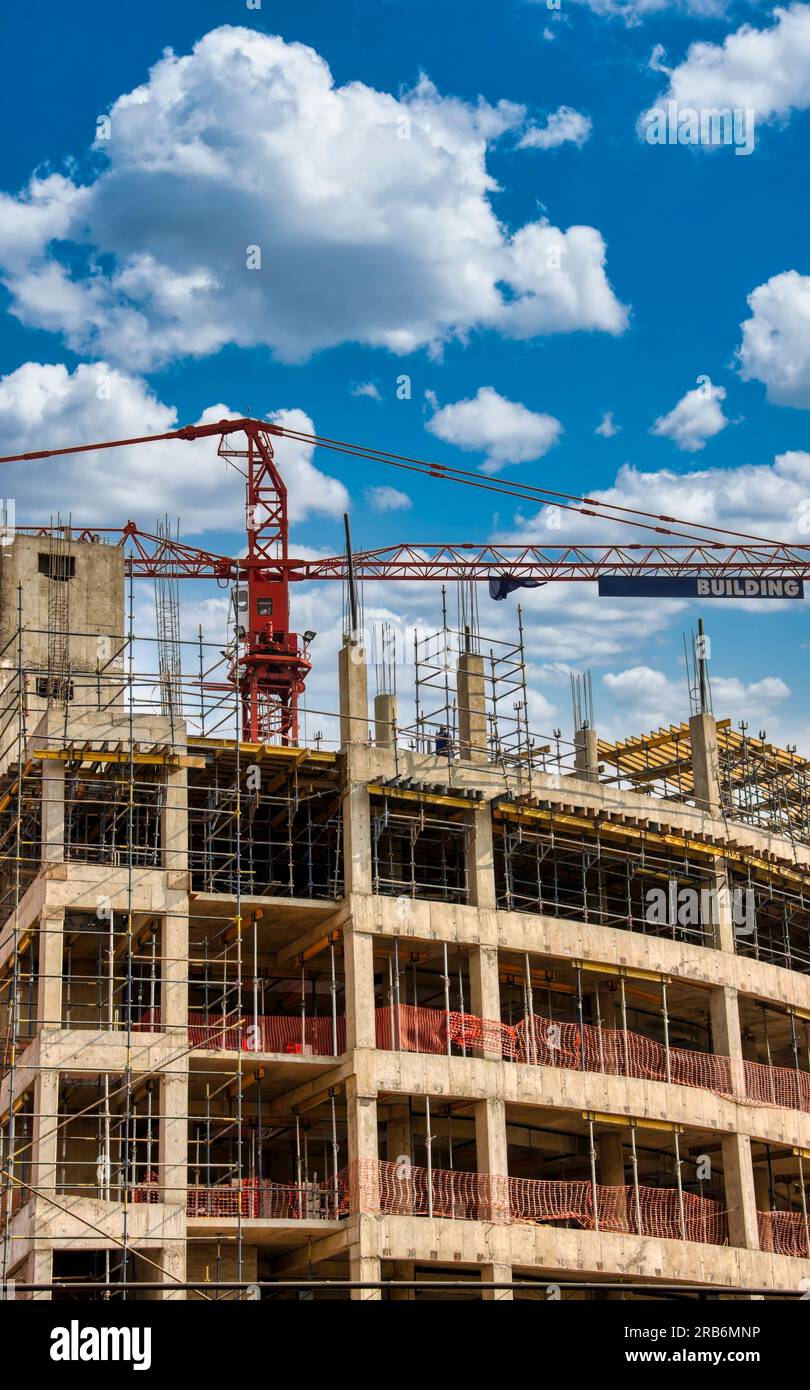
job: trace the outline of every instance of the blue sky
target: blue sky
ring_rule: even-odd
[[[303,412],[318,432],[475,469],[494,457],[501,477],[575,492],[614,489],[628,503],[796,540],[810,535],[810,276],[806,239],[810,5],[639,4],[458,0],[268,0],[257,9],[241,3],[56,4],[7,8],[0,21],[4,51],[37,54],[36,63],[8,63],[0,98],[5,139],[0,150],[0,445],[35,449],[145,422],[153,429],[197,419],[216,403],[241,413]],[[680,635],[696,621],[690,604],[601,600],[579,587],[548,589],[525,599],[538,730],[568,724],[567,669],[593,667],[599,725],[615,735],[688,715]],[[334,458],[288,454],[298,546],[339,551],[345,494],[318,474],[345,485],[357,546],[528,535],[550,540],[615,538],[597,521],[549,532],[528,504],[493,506],[491,496]],[[179,511],[186,538],[230,552],[238,547],[238,491],[210,460],[186,473],[170,454],[147,461],[111,457],[76,471],[16,470],[4,480],[25,521],[71,503],[75,519],[152,527],[156,511]],[[716,710],[810,749],[805,606],[715,606],[704,615],[713,643]],[[734,106],[757,112],[754,152],[647,144],[637,121],[660,97],[699,108]],[[430,626],[439,595],[386,587],[367,606]],[[298,628],[334,629],[337,595],[301,594]],[[547,224],[561,234],[563,282],[542,280]],[[216,627],[222,613],[203,591],[187,591],[187,620]],[[318,645],[317,700],[333,698],[333,640]],[[263,246],[262,291],[247,284],[239,258],[247,244]],[[382,511],[368,489],[386,485],[407,494],[399,509]],[[88,374],[104,370],[114,385],[99,403]],[[93,144],[99,117],[111,112],[111,139]],[[482,628],[505,622],[481,597]],[[396,399],[396,377],[410,376],[411,400]],[[396,138],[397,113],[410,115],[408,139]],[[140,105],[115,103],[146,83]],[[264,35],[281,36],[271,52],[256,44]],[[607,411],[618,430],[595,434]],[[707,377],[709,398],[689,397]],[[592,229],[576,246],[570,228]]]

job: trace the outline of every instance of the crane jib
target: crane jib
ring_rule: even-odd
[[[598,579],[598,594],[607,597],[671,597],[705,599],[804,599],[804,580],[791,576],[765,575],[761,576],[741,575],[714,576],[710,575],[689,575],[680,577],[656,576],[603,576]]]

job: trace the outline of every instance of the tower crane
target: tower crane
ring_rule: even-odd
[[[118,536],[119,544],[129,546],[126,565],[132,577],[209,578],[236,584],[237,653],[228,676],[240,693],[243,738],[251,742],[295,744],[298,738],[298,706],[311,666],[307,645],[290,626],[290,588],[299,581],[346,580],[351,572],[355,580],[488,581],[495,599],[519,586],[561,582],[589,582],[606,578],[771,577],[802,581],[810,575],[810,544],[780,542],[541,487],[486,477],[471,471],[310,434],[258,419],[240,418],[184,427],[160,434],[29,452],[0,458],[0,463],[25,462],[172,440],[184,442],[218,437],[218,456],[240,468],[245,477],[246,552],[240,557],[225,556],[143,531],[131,520],[120,528],[73,529],[76,541]],[[651,533],[654,539],[602,545],[579,544],[404,544],[310,560],[289,555],[287,488],[275,461],[273,437],[288,438],[380,464],[524,500]],[[17,527],[21,533],[46,534],[50,527]]]

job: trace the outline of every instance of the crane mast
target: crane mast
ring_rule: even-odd
[[[243,735],[249,742],[295,744],[298,738],[298,704],[311,664],[297,635],[290,627],[287,489],[275,463],[269,428],[263,428],[255,422],[244,422],[244,446],[235,444],[232,432],[222,433],[218,454],[228,461],[245,461],[247,556],[239,562],[234,615],[236,646],[230,677],[240,693]]]

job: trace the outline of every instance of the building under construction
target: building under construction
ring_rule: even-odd
[[[482,641],[471,606],[416,649],[407,723],[401,723],[387,635],[367,654],[350,629],[339,656],[339,740],[245,741],[238,692],[216,668],[222,654],[201,641],[180,659],[175,594],[158,585],[156,645],[135,638],[123,547],[53,531],[19,536],[0,550],[0,1173],[0,1280],[24,1298],[238,1298],[315,1299],[538,1299],[554,1281],[568,1298],[700,1297],[786,1296],[810,1276],[810,763],[714,715],[701,651],[683,724],[611,743],[598,737],[586,683],[575,685],[573,740],[538,741],[528,728],[522,644]]]

